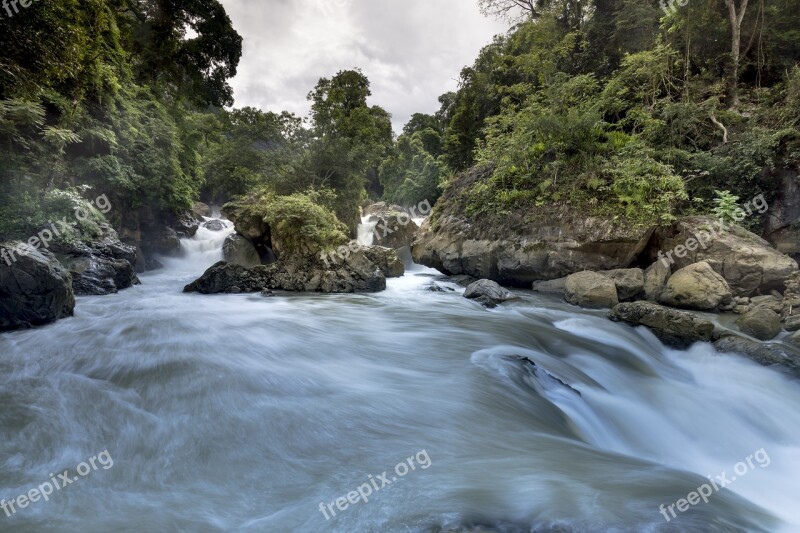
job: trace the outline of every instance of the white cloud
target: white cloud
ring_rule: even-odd
[[[506,28],[504,24],[482,17],[474,0],[221,0],[237,29],[244,38],[244,50],[237,77],[232,80],[237,107],[252,106],[271,111],[288,110],[306,117],[309,107],[306,97],[321,77],[331,77],[341,70],[359,67],[371,81],[373,96],[370,103],[380,105],[392,114],[397,133],[414,112],[432,113],[438,109],[438,96],[457,87],[457,79],[462,68],[474,61],[480,49]]]

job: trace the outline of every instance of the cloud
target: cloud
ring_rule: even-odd
[[[330,77],[343,69],[360,68],[371,81],[373,94],[370,103],[380,105],[393,115],[393,124],[397,133],[414,112],[434,113],[439,107],[437,99],[440,94],[456,89],[460,69],[473,62],[481,48],[490,42],[493,36],[506,30],[505,24],[482,17],[474,0],[221,0],[236,28],[244,38],[244,50],[237,77],[232,80],[237,107],[251,106],[270,111],[288,110],[305,117],[310,109],[306,97],[321,77]]]

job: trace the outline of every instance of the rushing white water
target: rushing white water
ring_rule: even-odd
[[[461,297],[462,289],[421,266],[389,283],[384,293],[363,295],[281,294],[277,296],[183,294],[181,288],[222,256],[219,249],[226,233],[201,229],[180,258],[165,260],[166,269],[141,276],[144,284],[112,296],[79,298],[75,317],[43,328],[0,335],[0,497],[8,501],[107,449],[115,466],[96,471],[8,517],[0,510],[0,531],[383,532],[431,532],[448,527],[481,525],[501,532],[558,531],[799,531],[800,513],[795,502],[800,491],[800,389],[796,381],[737,356],[716,354],[705,344],[680,352],[664,348],[649,332],[610,322],[599,312],[582,312],[553,298],[520,290],[521,299],[490,311]],[[667,522],[658,510],[679,500],[724,471],[730,480],[735,465],[762,448],[771,460],[763,468],[759,462],[725,488]],[[320,510],[387,470],[390,481],[396,465],[425,449],[431,466],[416,469],[327,520]],[[432,282],[453,291],[429,292]]]
[[[374,239],[374,231],[378,222],[377,220],[371,221],[372,216],[368,215],[361,218],[361,223],[358,228],[358,232],[357,239],[358,243],[367,246],[373,245]]]

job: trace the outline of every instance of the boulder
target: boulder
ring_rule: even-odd
[[[377,246],[363,247],[364,252],[369,259],[380,268],[386,278],[395,278],[403,276],[405,272],[405,266],[394,249]]]
[[[800,357],[790,348],[783,347],[776,344],[766,344],[736,335],[730,335],[722,338],[714,343],[716,350],[723,353],[733,353],[743,355],[764,366],[777,366],[785,368],[797,376],[800,376]]]
[[[253,244],[243,236],[236,234],[231,234],[225,240],[223,244],[223,254],[225,261],[238,265],[249,267],[260,265],[261,261],[260,255]]]
[[[149,256],[154,254],[168,256],[173,256],[178,255],[181,249],[180,239],[177,233],[174,229],[166,227],[161,227],[143,236],[141,241],[140,246],[146,256]]]
[[[624,322],[634,326],[645,325],[663,342],[668,345],[679,348],[685,348],[696,342],[706,342],[711,340],[714,332],[714,324],[692,313],[669,308],[652,302],[640,301],[641,302],[622,303],[614,307],[609,314],[611,320]]]
[[[565,283],[565,298],[569,303],[583,307],[590,308],[610,308],[616,306],[619,302],[615,283],[608,277],[596,272],[585,271],[573,274],[567,277]]]
[[[225,231],[226,227],[225,223],[218,219],[213,219],[203,224],[203,228],[216,232]]]
[[[552,280],[540,281],[533,281],[532,290],[537,292],[559,294],[564,294],[567,277],[563,277]]]
[[[0,244],[0,313],[0,331],[28,328],[46,324],[73,315],[75,301],[71,275],[48,250],[37,250],[17,242]]]
[[[660,303],[674,307],[703,310],[715,310],[721,305],[727,305],[733,300],[731,290],[726,281],[720,275],[715,272],[707,262],[699,262],[680,269],[670,277],[659,299]]]
[[[386,289],[386,278],[380,268],[368,258],[362,250],[348,256],[333,270],[326,268],[318,257],[287,257],[269,265],[259,265],[250,268],[225,262],[220,262],[212,266],[199,278],[184,288],[184,292],[196,292],[204,294],[261,292],[266,289],[302,292],[343,293],[366,292],[378,292]]]
[[[202,219],[198,220],[192,212],[185,212],[176,216],[175,216],[173,221],[168,225],[176,231],[179,238],[190,238],[194,236],[199,228],[202,221]]]
[[[774,289],[782,291],[786,277],[798,270],[797,261],[774,249],[767,241],[740,227],[722,224],[711,217],[685,217],[669,227],[657,229],[649,246],[650,257],[654,260],[659,252],[665,257],[674,261],[672,267],[674,271],[698,262],[706,262],[727,281],[735,296],[750,296],[758,293],[765,294]]]
[[[597,272],[600,274],[612,280],[615,284],[619,301],[631,301],[643,299],[645,295],[644,286],[644,273],[642,269],[636,268],[631,269],[619,269]]]
[[[657,302],[661,295],[672,272],[670,264],[661,260],[657,260],[644,271],[644,287],[645,297],[648,301]]]
[[[780,314],[783,309],[783,297],[772,295],[765,295],[763,296],[756,296],[751,298],[749,304],[753,309],[762,308],[768,309]]]
[[[508,213],[471,217],[466,214],[463,192],[471,189],[474,185],[490,178],[493,171],[491,165],[475,168],[456,177],[440,198],[432,215],[422,224],[412,249],[414,261],[449,275],[464,274],[479,278],[491,279],[503,285],[530,288],[534,281],[557,279],[586,269],[595,271],[628,268],[645,249],[655,228],[632,224],[620,218],[588,217],[584,213],[554,209],[517,209]]]
[[[493,281],[485,279],[481,279],[471,284],[467,287],[463,296],[468,299],[475,299],[486,307],[495,307],[500,303],[516,299],[516,296]]]
[[[738,318],[736,323],[742,333],[763,341],[771,340],[777,336],[781,331],[780,316],[772,310],[763,307],[752,310]]]

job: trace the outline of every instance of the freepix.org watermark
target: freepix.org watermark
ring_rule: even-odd
[[[698,247],[706,250],[709,244],[713,242],[719,235],[731,226],[721,217],[708,231],[704,230],[699,231],[694,236],[687,238],[683,245],[679,245],[667,252],[659,251],[658,257],[666,268],[677,262],[673,256],[684,259],[689,251],[696,251]],[[756,212],[763,214],[770,208],[762,193],[738,208],[731,215],[735,222],[741,222],[747,217],[752,215]]]
[[[350,505],[354,505],[362,501],[367,504],[371,495],[396,482],[410,472],[415,470],[418,465],[423,471],[432,465],[432,461],[425,448],[414,455],[399,463],[394,468],[394,475],[390,475],[387,470],[378,476],[368,475],[368,481],[359,486],[356,490],[348,492],[346,496],[337,498],[329,503],[320,502],[319,509],[327,521],[336,516],[336,510],[345,511]]]
[[[83,207],[78,206],[74,211],[74,218],[77,220],[69,221],[66,216],[60,220],[55,222],[49,222],[46,229],[44,229],[35,236],[29,238],[27,242],[18,244],[16,247],[0,249],[0,258],[9,266],[18,260],[17,254],[22,255],[25,251],[42,247],[48,249],[50,244],[54,239],[63,235],[80,222],[87,220],[90,216],[89,211]],[[104,214],[108,213],[112,207],[110,201],[104,193],[89,203],[92,209],[96,209]]]
[[[19,7],[26,8],[30,7],[34,3],[39,0],[2,0],[2,8],[3,8],[0,12],[0,20],[4,19],[3,12],[7,14],[7,18],[12,18],[21,11],[20,10]]]
[[[678,7],[675,6],[685,7],[689,2],[689,0],[660,0],[660,6],[665,13],[669,15],[677,11]]]
[[[77,476],[71,476],[69,470],[64,470],[64,472],[56,475],[50,473],[50,480],[9,501],[4,499],[0,500],[0,507],[9,518],[20,509],[24,509],[40,500],[49,501],[51,495],[60,490],[99,469],[107,470],[113,467],[114,461],[107,449],[106,450],[80,463],[76,468]]]
[[[409,224],[414,218],[427,216],[432,210],[432,206],[428,200],[424,200],[414,207],[408,208],[407,212],[399,212],[397,219],[399,225],[392,228],[388,227],[387,221],[383,219],[382,224],[377,224],[373,232],[376,245],[383,238],[388,236],[403,227]],[[347,245],[342,245],[332,252],[325,252],[321,253],[320,257],[325,264],[326,268],[330,268],[332,264],[337,264],[337,255],[340,260],[346,260],[350,255],[359,251],[367,247],[355,239],[350,241]]]
[[[764,448],[763,448],[746,457],[745,462],[739,462],[734,465],[734,472],[729,479],[727,471],[724,471],[719,475],[713,477],[709,474],[708,478],[711,484],[704,484],[700,486],[694,491],[689,493],[686,498],[682,498],[667,506],[663,504],[660,506],[659,510],[663,517],[668,522],[677,517],[675,509],[680,513],[684,512],[701,501],[708,503],[710,497],[716,492],[734,482],[737,478],[745,475],[750,471],[755,469],[753,462],[753,458],[761,468],[765,468],[770,465],[771,460]]]

